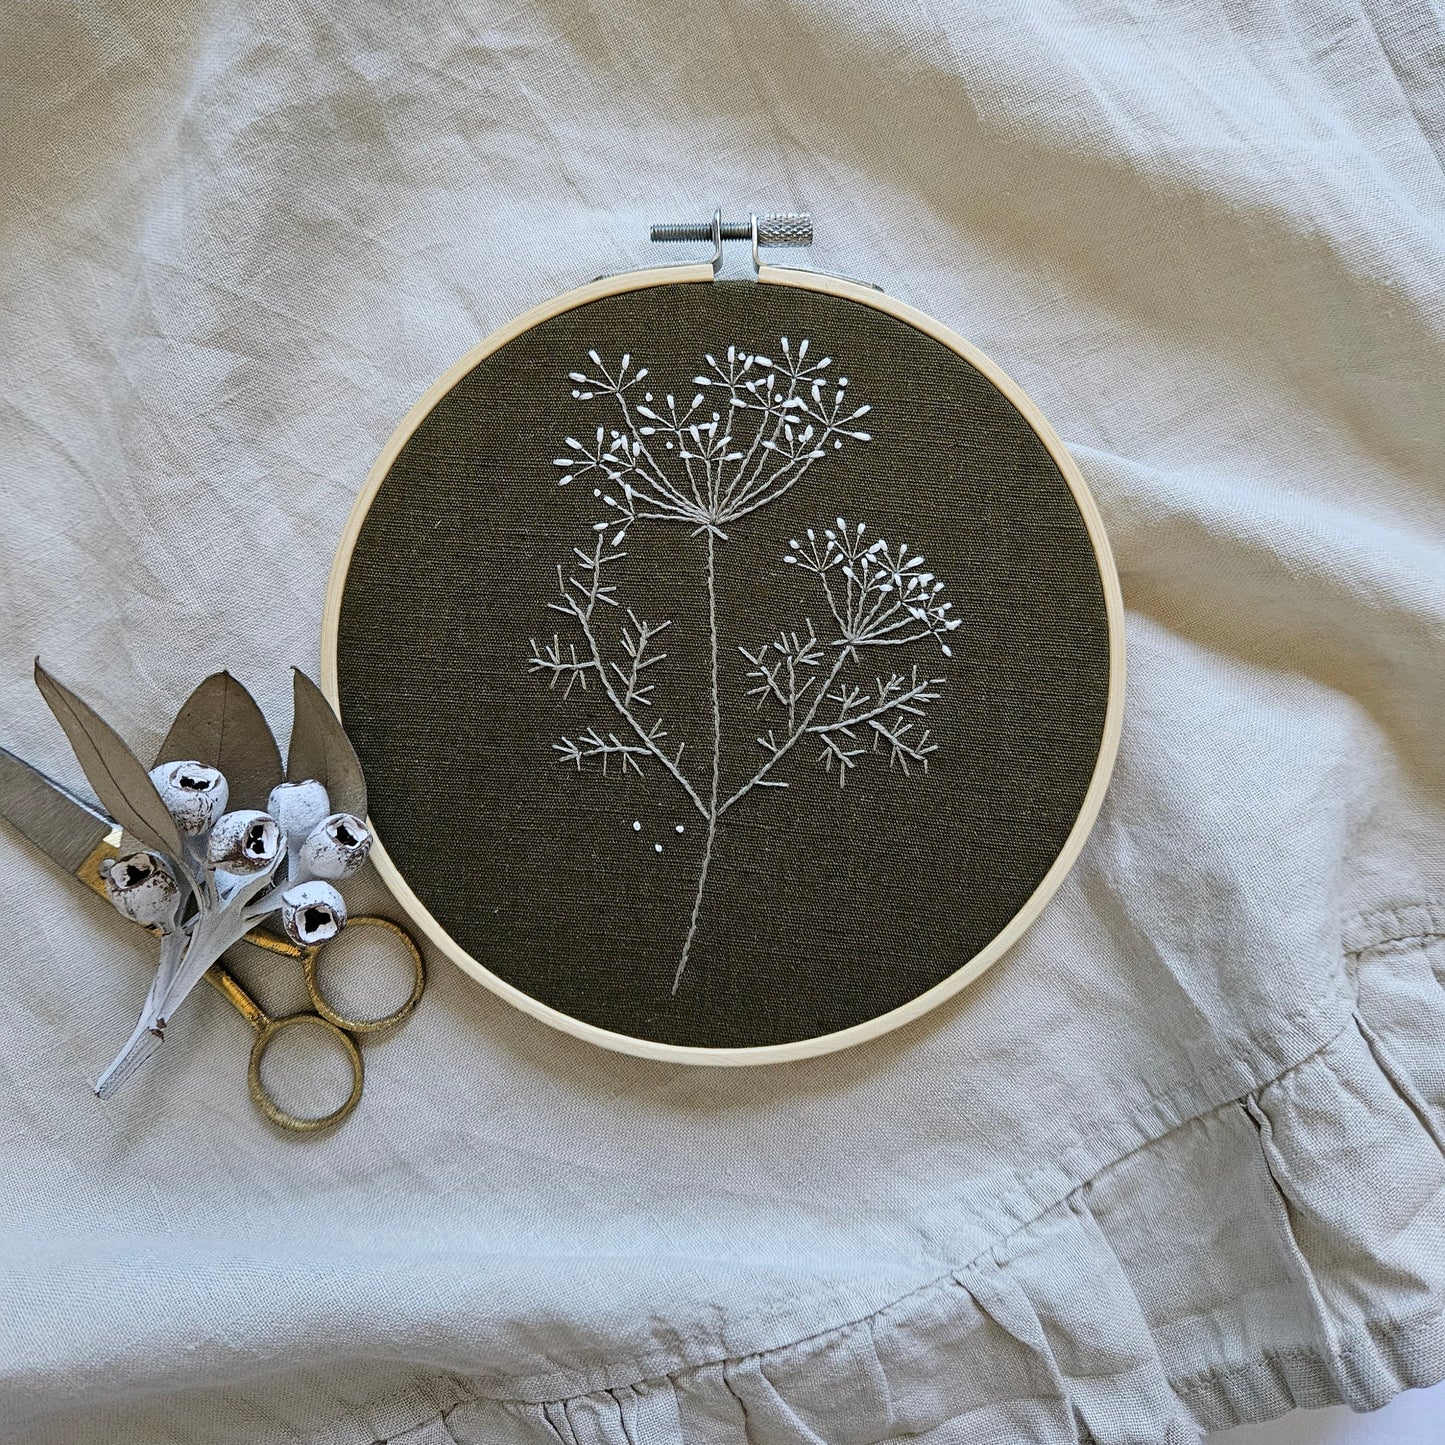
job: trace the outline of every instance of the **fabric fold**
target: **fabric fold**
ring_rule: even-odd
[[[1133,1285],[1086,1202],[1087,1190],[1080,1190],[1008,1242],[997,1270],[998,1284],[1013,1288],[1032,1310],[1039,1333],[1038,1348],[1048,1354],[1078,1420],[1081,1438],[1121,1445],[1185,1445],[1198,1435],[1170,1388],[1161,1356]]]
[[[1445,805],[1442,498],[1445,208],[1437,133],[1445,82],[1431,7],[1363,0],[1143,7],[1132,0],[999,0],[954,19],[943,6],[833,3],[276,5],[65,1],[6,9],[6,184],[0,187],[1,681],[6,745],[71,786],[82,782],[29,677],[38,650],[146,752],[198,678],[226,667],[284,720],[292,661],[313,672],[333,552],[378,451],[418,395],[485,336],[589,278],[705,255],[648,249],[649,222],[774,208],[814,213],[818,245],[775,260],[876,283],[966,337],[1022,386],[1073,454],[1106,523],[1128,612],[1129,689],[1117,768],[1087,845],[1045,911],[992,969],[923,1019],[852,1049],[761,1069],[688,1069],[596,1049],[517,1010],[438,956],[408,1027],[367,1041],[363,1108],[334,1134],[283,1138],[256,1117],[244,1085],[249,1030],[218,998],[195,999],[144,1087],[102,1104],[90,1089],[149,986],[155,950],[0,822],[8,1040],[0,1058],[0,1433],[7,1445],[902,1445],[1149,1445],[1314,1404],[1368,1407],[1444,1377]],[[497,437],[497,472],[522,496],[499,568],[444,589],[425,565],[396,580],[395,608],[433,611],[438,633],[477,626],[555,555],[529,520],[550,493],[569,527],[591,503],[558,482],[530,430]],[[885,343],[850,351],[851,382],[922,455],[976,466],[982,503],[1009,473],[973,431],[929,427],[914,395],[931,377]],[[860,932],[848,892],[757,920],[769,929],[839,929],[901,966],[925,892],[912,847],[886,859],[899,924]],[[928,461],[900,481],[921,528],[993,555],[1017,539],[971,502],[956,516]],[[594,869],[607,907],[535,919],[566,967],[613,909],[654,907],[569,840],[556,864]],[[948,792],[879,771],[863,787],[811,795],[842,832]],[[304,1005],[301,973],[270,954],[232,960],[268,1013]],[[494,675],[459,669],[441,685],[478,700],[542,684],[517,652]],[[1000,684],[965,627],[948,685],[981,702]],[[761,821],[748,849],[766,893],[800,837]],[[957,838],[958,872],[1011,864],[1009,829]],[[491,820],[499,858],[541,796],[522,787]],[[357,990],[390,987],[392,965],[342,945]],[[434,846],[477,870],[454,815],[438,810]],[[588,803],[636,838],[623,780]],[[744,999],[724,967],[700,982],[721,1012]],[[499,484],[452,456],[448,495]],[[420,766],[408,787],[445,804],[450,777]],[[383,890],[357,878],[353,912],[390,912]],[[682,577],[650,579],[690,611],[706,600]],[[540,360],[525,388],[557,386],[571,363]],[[808,506],[853,509],[814,473]],[[958,804],[992,766],[979,744]],[[984,573],[947,578],[958,609]],[[1059,645],[1041,624],[1020,657]],[[1020,618],[1038,588],[1018,570]]]
[[[1426,1029],[1445,1041],[1445,994],[1420,945],[1386,948],[1364,966],[1389,970],[1393,981],[1361,988],[1362,1005],[1327,1046],[1271,1082],[1176,1127],[1108,1168],[959,1268],[863,1319],[780,1348],[694,1366],[624,1386],[537,1405],[477,1398],[446,1417],[459,1445],[729,1445],[870,1445],[906,1439],[946,1445],[987,1438],[1043,1445],[1191,1445],[1202,1432],[1332,1403],[1375,1409],[1400,1390],[1445,1378],[1445,1329],[1436,1302],[1445,1290],[1445,1157],[1440,1106],[1406,1065]],[[1396,998],[1402,985],[1411,995],[1409,1048],[1392,1048],[1392,1025],[1364,1013],[1372,998]]]

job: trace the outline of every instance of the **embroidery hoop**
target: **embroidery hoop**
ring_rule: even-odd
[[[915,1020],[959,993],[1013,945],[1038,918],[1074,864],[1097,819],[1111,777],[1121,735],[1126,669],[1123,601],[1112,553],[1097,505],[1067,449],[1031,399],[1001,368],[957,333],[928,314],[873,287],[822,272],[762,263],[758,253],[759,223],[725,229],[716,213],[710,227],[715,252],[711,262],[653,267],[606,276],[551,298],[494,330],[439,377],[401,421],[374,462],[344,528],[331,571],[324,606],[321,655],[323,691],[341,714],[339,637],[342,602],[353,553],[370,510],[404,446],[440,401],[483,360],[539,324],[598,300],[654,287],[715,282],[721,265],[724,239],[750,239],[757,285],[799,288],[854,302],[902,322],[938,342],[975,368],[1008,400],[1046,448],[1069,489],[1092,546],[1102,589],[1109,649],[1107,699],[1098,753],[1081,807],[1060,851],[1026,901],[991,941],[941,981],[888,1012],[835,1031],[793,1041],[732,1048],[673,1044],[616,1032],[558,1010],[501,977],[451,937],[404,878],[378,833],[372,854],[382,878],[426,938],[470,976],[518,1008],[554,1028],[611,1050],[667,1062],[718,1066],[776,1063],[821,1055],[875,1038]],[[654,230],[654,239],[700,239],[706,227],[673,227]]]

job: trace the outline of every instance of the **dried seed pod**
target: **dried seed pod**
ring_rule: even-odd
[[[273,789],[268,799],[268,812],[278,823],[286,839],[298,846],[330,813],[330,804],[326,788],[322,783],[313,779],[296,782],[284,782]]]
[[[151,770],[150,777],[183,834],[197,836],[205,833],[225,811],[229,792],[226,780],[218,770],[196,760],[163,763]]]
[[[107,896],[118,911],[131,920],[149,926],[168,928],[173,924],[180,895],[180,887],[166,859],[158,853],[144,851],[121,856],[101,865]]]
[[[231,874],[249,876],[270,870],[284,852],[284,840],[276,820],[266,813],[254,810],[239,810],[223,815],[214,825],[207,843],[207,859],[213,867]]]
[[[343,879],[357,873],[367,860],[373,837],[362,820],[351,814],[335,813],[326,818],[309,834],[300,850],[300,862],[303,873],[310,877],[333,880]]]
[[[340,893],[329,882],[314,880],[289,887],[281,896],[281,916],[284,929],[293,942],[305,946],[316,946],[330,941],[341,931],[346,921],[346,905]]]

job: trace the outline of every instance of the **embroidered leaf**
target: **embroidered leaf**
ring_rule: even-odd
[[[314,778],[326,787],[332,811],[366,817],[366,790],[361,765],[341,723],[318,687],[298,669],[293,669],[294,715],[286,771],[287,780],[295,782]]]
[[[35,679],[43,697],[61,725],[84,772],[101,803],[124,831],[146,846],[177,857],[183,853],[179,829],[140,761],[114,730],[92,708],[49,674],[36,658]]]
[[[280,751],[261,711],[245,687],[225,670],[204,679],[183,705],[160,750],[156,764],[177,760],[195,760],[218,769],[228,780],[230,809],[266,809],[270,791],[283,779]]]

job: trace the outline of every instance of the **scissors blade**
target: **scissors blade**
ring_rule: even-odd
[[[121,829],[96,806],[85,801],[9,751],[0,746],[0,815],[63,870],[89,884],[85,868],[103,842],[118,848]]]

